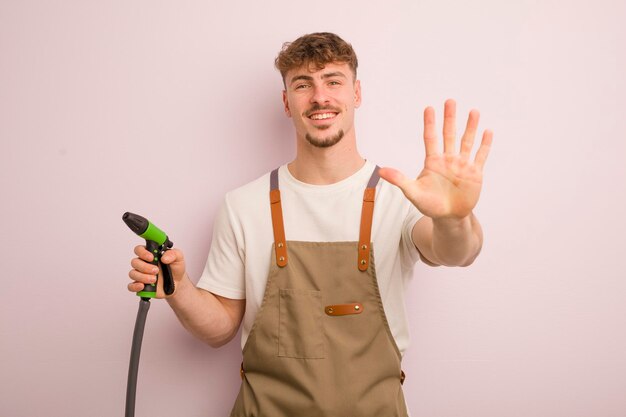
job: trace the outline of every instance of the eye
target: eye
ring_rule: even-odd
[[[299,84],[297,85],[296,85],[294,89],[297,90],[299,90],[304,89],[309,87],[309,85],[307,84]]]
[[[329,85],[333,86],[337,86],[342,84],[339,81],[333,80],[329,82]]]

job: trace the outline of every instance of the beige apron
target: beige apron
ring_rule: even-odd
[[[405,376],[401,370],[401,356],[388,325],[378,287],[370,238],[376,185],[379,179],[377,166],[364,193],[359,242],[315,242],[285,241],[277,169],[271,173],[270,200],[275,241],[274,245],[275,261],[271,265],[263,301],[243,350],[242,385],[230,417],[407,417],[407,412],[401,385]]]

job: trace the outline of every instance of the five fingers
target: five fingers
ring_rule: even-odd
[[[451,99],[447,99],[444,105],[443,140],[443,154],[454,155],[456,147],[456,102]],[[467,160],[469,160],[478,128],[480,114],[478,110],[472,109],[469,114],[465,130],[461,139],[460,150],[460,156]],[[435,120],[435,112],[433,108],[429,106],[424,111],[424,138],[426,157],[434,155],[439,153],[437,139]],[[493,132],[487,129],[483,135],[481,144],[475,156],[474,162],[481,170],[484,165],[489,152],[493,136]]]

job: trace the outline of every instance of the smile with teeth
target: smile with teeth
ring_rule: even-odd
[[[331,113],[333,112],[329,113],[317,113],[310,116],[309,117],[310,119],[315,120],[323,120],[333,118],[336,116],[336,113]]]

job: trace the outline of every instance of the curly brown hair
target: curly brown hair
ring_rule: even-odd
[[[275,60],[275,66],[280,72],[284,83],[287,72],[292,69],[307,65],[313,70],[317,71],[323,69],[327,63],[347,63],[352,71],[355,81],[358,63],[357,57],[351,45],[335,34],[326,32],[320,32],[304,35],[292,42],[288,42],[284,43],[281,51]]]

